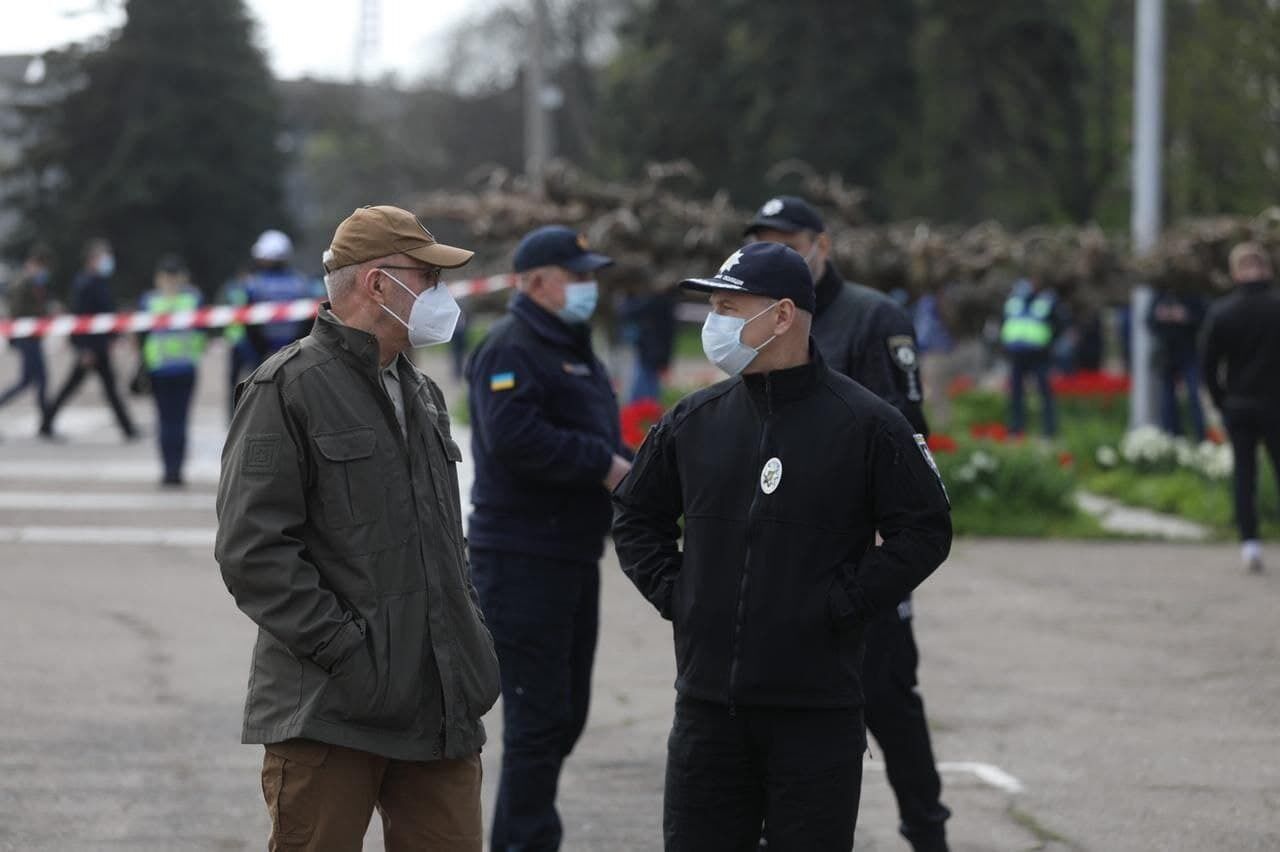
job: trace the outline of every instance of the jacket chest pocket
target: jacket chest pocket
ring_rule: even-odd
[[[375,457],[376,433],[372,427],[356,427],[351,429],[311,435],[322,461],[317,465],[317,484],[326,522],[329,527],[339,529],[367,523],[377,519],[382,511],[384,483],[379,475],[377,461]]]

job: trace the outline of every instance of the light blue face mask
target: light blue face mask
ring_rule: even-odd
[[[746,325],[775,308],[781,302],[776,302],[750,318],[733,317],[713,312],[708,314],[701,335],[704,352],[710,361],[730,376],[737,376],[750,364],[761,350],[775,339],[776,335],[771,337],[758,347],[752,348],[741,341],[741,334]]]
[[[556,313],[564,322],[580,324],[588,322],[595,310],[598,302],[598,287],[596,282],[592,281],[569,282],[565,286],[565,305]]]

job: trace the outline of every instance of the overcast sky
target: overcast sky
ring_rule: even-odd
[[[260,38],[278,77],[293,78],[307,75],[346,79],[352,73],[361,0],[245,0],[259,23]],[[409,81],[426,71],[439,69],[447,47],[445,33],[469,12],[486,7],[491,0],[381,0],[381,48],[374,72],[394,71]],[[37,52],[92,37],[121,22],[120,0],[0,0],[0,54]]]

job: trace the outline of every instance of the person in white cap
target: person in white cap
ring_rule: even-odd
[[[262,232],[250,250],[256,268],[245,284],[246,304],[290,301],[307,298],[311,295],[311,287],[307,279],[292,268],[290,262],[293,251],[292,240],[284,233],[273,229]],[[247,369],[251,372],[268,357],[309,332],[313,321],[309,319],[304,321],[289,321],[246,326],[246,339],[249,343],[250,357]]]

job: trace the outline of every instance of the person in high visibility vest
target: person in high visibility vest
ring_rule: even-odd
[[[184,484],[182,472],[186,454],[189,414],[195,386],[197,369],[205,344],[204,332],[194,329],[153,330],[141,336],[140,347],[157,413],[159,446],[164,470],[162,486],[180,486]],[[141,308],[144,312],[160,315],[194,311],[201,306],[201,294],[189,281],[185,264],[178,256],[168,255],[159,260],[155,277],[155,289],[142,296]]]
[[[1010,408],[1009,431],[1017,436],[1024,432],[1026,416],[1024,388],[1026,377],[1033,377],[1042,399],[1043,431],[1046,438],[1056,435],[1055,403],[1050,380],[1051,352],[1053,342],[1058,330],[1058,299],[1053,290],[1043,287],[1035,277],[1018,280],[1006,302],[1001,332],[1001,344],[1010,361]]]

